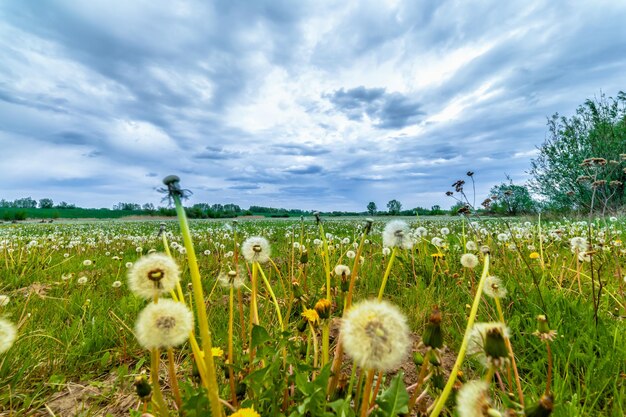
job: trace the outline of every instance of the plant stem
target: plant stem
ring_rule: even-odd
[[[462,343],[455,363],[450,373],[450,376],[441,395],[436,401],[435,406],[429,417],[435,417],[439,416],[451,392],[453,386],[455,382],[462,363],[463,362],[469,341],[469,337],[477,314],[478,307],[480,302],[485,281],[488,274],[490,262],[490,257],[488,253],[485,256],[482,274],[476,292]]]
[[[229,383],[230,385],[232,402],[233,406],[237,407],[237,399],[235,383],[233,365],[234,367],[233,331],[234,311],[234,289],[233,285],[230,285],[229,296],[229,311],[228,334],[228,361]]]
[[[179,410],[182,408],[182,401],[177,380],[175,366],[174,356],[173,352],[173,348],[167,348],[168,362],[168,371],[170,382],[176,405]]]
[[[257,266],[258,271],[260,272],[261,276],[273,302],[278,318],[281,331],[284,330],[283,320],[280,308],[275,295],[270,284],[258,262],[254,262]]]
[[[378,300],[381,301],[383,296],[385,287],[389,276],[391,271],[391,268],[394,262],[396,255],[397,251],[397,247],[395,246],[394,246],[384,274],[380,289],[378,295]]]
[[[200,274],[196,256],[186,215],[178,195],[173,196],[184,244],[187,251],[187,256],[192,282],[192,286],[196,310],[198,317],[198,322],[204,356],[204,363],[197,359],[197,363],[198,367],[202,366],[206,369],[208,388],[208,397],[210,404],[212,415],[215,417],[220,417],[224,416],[224,411],[222,406],[219,401],[218,387],[214,362],[212,354],[212,342],[206,310]]]
[[[160,357],[158,348],[152,348],[151,351],[151,378],[153,393],[153,397],[156,404],[158,410],[157,414],[161,416],[169,416],[169,412],[166,404],[163,398],[159,382],[159,361]]]

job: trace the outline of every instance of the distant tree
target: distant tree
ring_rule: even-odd
[[[151,213],[156,211],[155,206],[151,203],[146,203],[142,205],[142,210],[146,211],[147,212]]]
[[[599,99],[588,100],[578,108],[575,115],[569,118],[561,117],[557,112],[548,121],[548,137],[538,149],[540,154],[531,163],[530,173],[532,177],[529,184],[531,190],[541,196],[549,207],[560,210],[577,209],[589,209],[593,192],[602,192],[612,196],[609,202],[613,209],[626,204],[626,195],[624,185],[626,181],[626,173],[621,155],[626,154],[626,93],[620,91],[615,99],[602,94]],[[602,190],[590,186],[592,181],[580,180],[589,177],[589,166],[580,165],[588,158],[604,158],[607,163],[596,180],[604,181]],[[591,166],[595,170],[591,174],[599,174],[598,166]]]
[[[13,201],[13,207],[20,208],[36,208],[37,206],[37,201],[33,200],[30,196],[25,198],[17,199]]]
[[[54,207],[53,200],[49,198],[44,198],[39,200],[39,208],[43,208],[47,209],[52,208]]]
[[[442,210],[440,205],[433,205],[430,210],[432,215],[440,215],[445,214],[444,210]]]
[[[393,215],[397,215],[401,210],[402,208],[402,204],[397,200],[395,199],[388,201],[387,206],[389,214]]]
[[[495,213],[511,215],[527,214],[534,213],[537,209],[537,202],[533,200],[527,187],[513,184],[510,178],[508,183],[503,183],[493,187],[490,191],[492,203],[491,202],[490,210]]]
[[[373,215],[375,215],[377,211],[377,206],[375,202],[369,202],[367,205],[367,210],[368,214]]]
[[[72,209],[76,207],[74,204],[70,204],[64,201],[61,201],[56,207],[56,208],[61,209]]]

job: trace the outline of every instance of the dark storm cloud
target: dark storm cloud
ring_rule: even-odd
[[[345,114],[350,120],[361,121],[365,115],[374,120],[375,126],[384,129],[388,129],[401,128],[417,122],[420,116],[425,114],[421,109],[421,105],[415,101],[397,92],[391,93],[387,93],[385,88],[373,88],[369,89],[362,86],[346,90],[342,88],[331,93],[323,95],[334,105],[336,109]]]

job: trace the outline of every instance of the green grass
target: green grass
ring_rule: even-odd
[[[0,315],[20,324],[18,340],[8,352],[0,355],[0,388],[0,409],[11,410],[18,415],[39,410],[68,382],[97,383],[113,375],[114,387],[106,392],[104,403],[120,393],[130,393],[133,377],[149,363],[149,356],[137,343],[132,333],[135,318],[146,302],[130,293],[125,285],[126,262],[132,262],[150,249],[163,250],[157,222],[132,222],[110,221],[93,223],[0,225],[0,293],[12,297],[9,305],[0,308]],[[536,224],[527,227],[529,236],[518,241],[519,252],[497,244],[497,234],[507,230],[502,221],[490,221],[480,226],[488,230],[481,243],[491,245],[493,256],[491,273],[501,277],[509,293],[503,303],[527,403],[538,399],[545,387],[547,366],[545,345],[532,335],[538,314],[546,314],[559,335],[551,345],[554,355],[553,391],[556,398],[555,416],[623,416],[626,402],[626,326],[613,307],[626,303],[621,293],[622,285],[615,276],[619,263],[623,274],[625,256],[617,246],[597,255],[596,268],[601,265],[601,276],[606,286],[600,302],[598,324],[595,323],[590,280],[582,276],[583,293],[579,295],[574,273],[565,269],[573,259],[568,244],[569,237],[582,233],[582,228],[568,223],[543,225],[546,236],[550,229],[563,229],[562,239],[544,242],[546,268],[543,272],[538,261],[530,261],[528,245],[539,247]],[[463,251],[462,221],[413,221],[412,227],[425,226],[430,231],[427,240],[417,244],[413,252],[400,252],[385,291],[385,298],[402,307],[414,332],[421,335],[433,305],[438,305],[444,313],[443,329],[447,345],[454,351],[460,346],[472,298],[468,277],[458,261]],[[267,236],[272,245],[272,256],[282,277],[271,267],[263,267],[280,300],[290,291],[288,277],[297,275],[300,267],[292,262],[291,239],[302,240],[309,250],[309,262],[306,267],[309,307],[324,295],[322,261],[312,241],[319,236],[314,222],[306,221],[302,238],[300,221],[239,221],[240,234]],[[214,345],[226,349],[227,317],[226,291],[214,286],[214,278],[231,259],[224,255],[233,248],[232,234],[228,232],[229,221],[193,221],[192,227],[209,307],[209,318],[214,336]],[[365,260],[357,283],[355,300],[376,296],[386,263],[379,234],[385,223],[377,222],[363,254]],[[361,220],[325,221],[325,231],[351,242],[330,253],[331,265],[350,262],[344,255],[359,235]],[[438,250],[428,242],[444,224],[452,230],[446,239],[445,259],[435,269],[432,254]],[[273,306],[263,297],[259,307],[261,324],[270,330],[276,321]],[[486,297],[480,305],[478,321],[496,320],[495,305]],[[190,377],[189,346],[185,345],[179,356],[184,377]],[[469,360],[464,366],[465,378],[480,377],[482,371],[475,361]],[[185,257],[174,250],[174,257],[183,269],[183,289],[189,281]],[[182,243],[175,222],[167,222],[171,241]],[[625,231],[623,221],[617,225],[598,225],[616,238],[615,230]],[[236,336],[235,348],[241,356],[241,337]],[[85,286],[76,284],[80,275],[89,278]],[[235,334],[240,335],[239,316],[235,315]],[[115,279],[123,282],[122,288],[111,288]],[[220,373],[225,399],[229,390]],[[290,320],[294,327],[300,317],[295,312]],[[92,266],[83,266],[85,258],[93,261]],[[86,415],[98,415],[97,406]],[[562,287],[557,282],[564,271]],[[539,285],[534,286],[533,274]]]

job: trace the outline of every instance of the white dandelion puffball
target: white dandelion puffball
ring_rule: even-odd
[[[461,255],[460,261],[463,267],[472,269],[476,267],[478,265],[479,261],[477,256],[473,254],[469,253],[468,253]]]
[[[486,277],[483,289],[483,293],[488,296],[492,298],[503,298],[506,296],[507,292],[506,288],[503,285],[499,277],[492,276]]]
[[[474,380],[466,383],[462,386],[457,395],[456,401],[457,403],[457,412],[460,417],[476,417],[485,415],[484,411],[489,408],[489,404],[488,393],[489,385],[487,382],[479,380]]]
[[[162,253],[154,253],[142,257],[133,264],[128,272],[128,282],[130,290],[137,295],[147,299],[150,299],[158,295],[168,293],[175,288],[179,280],[180,271],[178,266],[172,258]]]
[[[578,251],[579,253],[582,252],[586,252],[588,249],[588,244],[586,239],[582,237],[575,237],[570,240],[571,251],[574,252]]]
[[[478,248],[476,243],[475,242],[470,240],[471,241],[467,241],[465,246],[467,251],[476,251]]]
[[[413,240],[411,237],[409,226],[406,222],[399,220],[395,220],[386,224],[382,234],[383,238],[383,246],[391,248],[392,247],[397,247],[405,249],[411,249],[413,245]]]
[[[230,288],[231,286],[235,289],[239,289],[243,287],[245,281],[243,269],[239,267],[235,270],[232,269],[227,272],[221,272],[218,276],[217,280],[221,287],[226,288]]]
[[[335,275],[340,277],[344,275],[346,276],[350,276],[351,272],[350,268],[348,266],[341,264],[339,264],[335,266],[334,271]]]
[[[390,248],[386,247],[385,246],[382,250],[383,257],[384,256],[388,256],[391,252]]]
[[[346,252],[346,257],[350,259],[354,259],[356,257],[356,253],[354,251],[350,250]]]
[[[79,285],[84,285],[88,282],[88,278],[86,276],[82,276],[78,278],[77,283]]]
[[[135,334],[140,345],[145,349],[166,348],[177,346],[185,342],[193,328],[193,313],[182,303],[167,299],[162,299],[155,303],[151,303],[140,312],[135,325]]]
[[[251,237],[245,240],[242,245],[241,250],[244,257],[247,261],[252,263],[255,262],[264,263],[269,261],[271,251],[269,243],[265,238],[256,236],[255,237]]]
[[[367,300],[354,305],[347,312],[341,322],[340,333],[340,339],[348,356],[352,358],[357,365],[364,369],[372,369],[384,371],[393,370],[400,366],[409,351],[411,344],[408,327],[405,317],[397,307],[385,301]]]
[[[17,334],[17,329],[15,325],[11,322],[5,319],[0,318],[0,353],[3,353],[9,350],[15,341]]]

